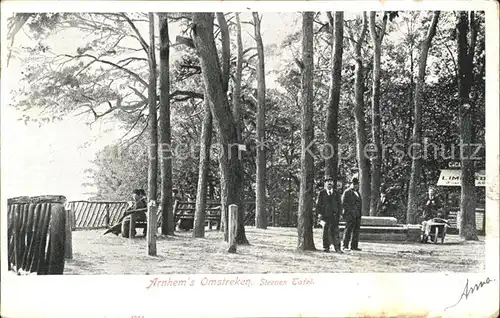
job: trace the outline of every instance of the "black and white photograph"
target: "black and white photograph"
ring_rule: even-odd
[[[2,281],[18,292],[29,283],[73,285],[86,279],[85,288],[98,290],[94,296],[118,292],[122,303],[136,291],[153,303],[165,295],[202,295],[197,307],[206,307],[206,311],[189,312],[188,307],[133,312],[109,308],[96,316],[150,317],[157,316],[289,316],[463,316],[491,317],[498,313],[498,267],[498,205],[499,199],[498,144],[498,27],[498,4],[480,0],[477,5],[403,6],[324,3],[293,8],[294,2],[279,1],[272,4],[228,1],[179,3],[126,2],[105,6],[88,0],[73,9],[69,1],[61,9],[12,5],[2,16],[1,193],[2,214]],[[224,300],[210,293],[236,294],[241,291],[238,311],[214,311]],[[395,284],[406,289],[403,293],[375,281],[352,283],[364,277],[410,277]],[[283,291],[283,295],[309,294],[302,303],[285,309],[287,302],[270,300]],[[36,313],[19,304],[6,307],[1,316],[18,317]],[[338,307],[321,299],[329,288],[351,302]],[[257,290],[273,311],[252,309],[250,290]],[[399,297],[374,306],[369,293],[377,289],[377,297]],[[9,291],[2,288],[2,298],[13,301]],[[351,298],[359,291],[361,306]],[[356,285],[341,293],[342,284]]]

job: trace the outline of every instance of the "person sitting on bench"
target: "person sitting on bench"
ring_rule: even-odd
[[[121,223],[121,232],[123,237],[128,238],[130,229],[130,216],[131,212],[139,209],[143,209],[147,208],[146,195],[145,191],[142,189],[137,189],[133,191],[132,196],[134,200],[132,205],[125,213]],[[135,212],[136,221],[140,221],[145,222],[147,219],[145,210],[140,212]],[[144,229],[144,235],[146,235],[146,229]],[[134,228],[134,237],[136,233]]]
[[[424,208],[422,218],[423,216],[422,227],[422,237],[421,241],[425,244],[428,240],[431,228],[430,223],[439,215],[440,220],[442,215],[441,209],[442,207],[440,200],[435,194],[435,188],[429,188],[428,193],[428,198]]]
[[[117,237],[121,232],[124,237],[128,237],[129,235],[130,216],[131,212],[137,209],[147,208],[146,199],[146,194],[144,190],[140,189],[133,190],[132,198],[133,196],[134,201],[127,210],[117,222],[117,223],[107,229],[103,235],[110,233],[114,233]],[[136,220],[141,221],[146,221],[146,214],[145,210],[144,212],[136,212]],[[144,235],[146,235],[146,228],[144,231]]]

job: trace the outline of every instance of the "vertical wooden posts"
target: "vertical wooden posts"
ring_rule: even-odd
[[[176,220],[177,222],[176,218],[177,210],[179,203],[178,199],[177,201],[176,199],[174,202],[172,213],[173,214],[172,219],[174,224],[173,226],[175,232],[176,226]]]
[[[274,207],[271,207],[272,224],[273,227],[277,226],[274,224],[276,224],[275,220],[276,214],[275,216],[275,211]]]
[[[148,205],[147,224],[147,239],[148,251],[148,255],[153,256],[157,255],[156,243],[157,223],[157,209],[158,209],[156,201],[151,200]]]
[[[236,253],[236,240],[238,217],[238,206],[232,203],[229,207],[229,247],[228,252],[231,253]]]
[[[105,209],[106,213],[105,216],[105,220],[106,228],[109,228],[110,218],[109,204],[107,202],[105,205]]]
[[[49,203],[51,205],[50,210],[50,219],[48,231],[48,247],[43,270],[43,274],[56,274],[61,275],[64,273],[66,240],[66,229],[67,227],[66,212],[63,204],[59,202]],[[42,251],[44,251],[44,247],[42,247]]]
[[[18,244],[19,240],[18,235],[19,237],[19,218],[18,220],[19,205],[15,205],[13,212],[13,227],[14,255],[14,260],[15,272],[18,273],[19,271],[19,261],[18,256],[19,250]]]
[[[71,230],[74,231],[76,230],[76,208],[74,202],[71,207],[71,215],[70,213],[71,219]]]
[[[65,258],[68,259],[72,259],[72,231],[73,219],[72,214],[73,216],[73,211],[70,209],[66,210],[65,211],[66,215],[65,226]]]
[[[486,207],[484,204],[484,208],[482,214],[483,212],[482,227],[482,232],[483,234],[481,235],[486,235],[486,217],[485,213]]]
[[[17,197],[8,199],[8,260],[9,270],[13,270],[18,274],[24,274],[27,272],[35,272],[40,275],[53,274],[63,274],[65,258],[67,237],[66,232],[72,223],[67,220],[64,205],[66,201],[65,196],[38,196],[36,197]]]

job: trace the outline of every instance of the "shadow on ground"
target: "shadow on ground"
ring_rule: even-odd
[[[351,251],[344,254],[326,253],[319,250],[302,252],[296,250],[297,233],[295,228],[270,228],[264,230],[247,227],[246,232],[250,245],[239,246],[236,254],[227,254],[227,243],[223,241],[223,234],[216,231],[207,231],[204,239],[194,239],[191,232],[176,232],[176,236],[157,236],[157,256],[148,256],[146,238],[140,236],[131,240],[111,235],[102,236],[103,230],[73,231],[73,259],[67,261],[64,274],[153,274],[256,273],[291,273],[295,272],[312,273],[381,272],[476,272],[484,269],[484,237],[475,242],[461,242],[456,235],[448,235],[444,244],[428,244],[401,242],[360,242],[361,252]],[[317,248],[321,249],[322,235],[321,229],[314,229],[314,240]]]

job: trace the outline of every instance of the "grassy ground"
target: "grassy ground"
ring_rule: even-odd
[[[270,228],[263,230],[247,227],[246,233],[251,245],[238,247],[238,254],[227,254],[227,244],[222,240],[222,234],[216,231],[207,231],[205,239],[194,239],[191,232],[177,232],[174,237],[157,237],[157,257],[148,256],[146,239],[140,235],[136,238],[131,240],[109,234],[103,237],[104,230],[73,231],[73,259],[66,262],[65,274],[142,274],[241,273],[289,273],[298,272],[309,273],[382,272],[474,272],[482,270],[484,266],[484,236],[478,242],[462,242],[454,235],[447,236],[444,245],[397,242],[360,242],[361,251],[342,254],[326,253],[319,251],[299,252],[295,250],[297,242],[297,232],[295,228]],[[314,237],[316,248],[321,249],[321,229],[314,229]]]

